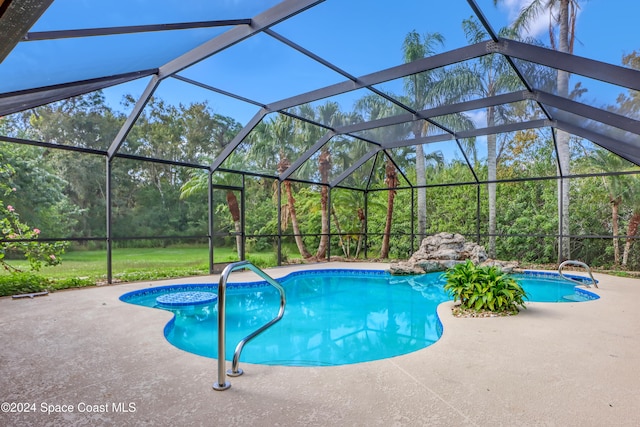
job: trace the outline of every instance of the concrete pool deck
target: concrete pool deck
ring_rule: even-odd
[[[218,275],[177,280],[132,283],[58,292],[31,299],[0,298],[0,426],[144,425],[339,426],[501,426],[639,426],[640,418],[640,280],[595,274],[601,288],[591,290],[602,297],[595,301],[562,304],[530,303],[517,317],[462,319],[451,316],[451,302],[440,305],[438,312],[444,327],[443,337],[432,346],[410,354],[373,362],[333,367],[296,367],[266,366],[241,363],[245,375],[228,379],[233,386],[225,391],[212,391],[212,384],[217,380],[216,361],[184,352],[165,341],[162,330],[172,316],[169,312],[123,303],[118,298],[128,291],[166,284],[217,282]],[[387,269],[387,264],[332,263],[267,270],[275,278],[301,268],[354,268]],[[232,281],[257,279],[251,272],[234,273]]]

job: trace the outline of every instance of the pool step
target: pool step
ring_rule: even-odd
[[[570,294],[562,297],[562,300],[577,302],[581,302],[585,301],[585,298],[579,295],[574,294]]]

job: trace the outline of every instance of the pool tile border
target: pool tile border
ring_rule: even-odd
[[[129,302],[134,298],[159,294],[169,289],[184,292],[210,291],[212,290],[217,292],[218,283],[201,283],[199,284],[177,284],[160,286],[132,291],[121,295],[119,299],[124,302]],[[317,269],[315,270],[308,270],[292,272],[282,277],[275,279],[278,282],[283,282],[299,276],[310,276],[329,272],[338,273],[342,275],[357,276],[387,276],[391,274],[385,270],[368,270],[346,269]],[[264,280],[249,282],[227,282],[227,289],[237,289],[269,287],[270,285]]]
[[[119,299],[124,302],[130,302],[134,298],[162,293],[169,289],[187,292],[208,291],[217,291],[218,283],[201,283],[199,284],[179,284],[159,286],[150,288],[133,291],[121,295]],[[284,282],[296,277],[312,276],[316,276],[320,273],[335,273],[348,276],[375,276],[382,277],[391,275],[387,270],[369,270],[347,269],[312,269],[292,272],[275,280],[279,282]],[[261,288],[270,286],[265,280],[249,282],[227,282],[227,289]],[[561,277],[558,273],[537,271],[533,270],[525,270],[514,274],[519,274],[542,278],[552,278],[556,279]],[[575,292],[591,300],[595,300],[600,298],[598,295],[578,287],[575,287]],[[587,284],[591,280],[583,276],[565,274],[565,276]]]

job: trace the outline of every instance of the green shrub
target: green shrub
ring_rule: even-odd
[[[268,255],[264,255],[260,256],[256,255],[249,255],[245,258],[257,267],[260,268],[265,268],[272,267],[277,265],[277,254],[270,254]]]
[[[511,313],[518,312],[519,307],[526,308],[523,301],[528,297],[517,281],[496,267],[479,267],[469,260],[467,262],[459,264],[444,273],[447,282],[444,289],[451,294],[455,301],[460,301],[462,309],[467,309],[477,311],[489,311],[499,313]]]
[[[48,289],[51,280],[30,272],[14,272],[7,275],[0,275],[0,296],[4,296],[40,292]]]
[[[49,287],[55,290],[85,287],[94,286],[96,285],[96,280],[89,278],[67,278],[63,279],[57,280]]]
[[[183,277],[196,276],[208,273],[208,270],[203,268],[202,270],[197,267],[191,268],[173,268],[171,269],[167,268],[159,270],[150,270],[128,271],[115,274],[114,279],[124,282],[144,281],[153,280],[160,280],[172,278]]]

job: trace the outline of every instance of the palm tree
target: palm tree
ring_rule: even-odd
[[[622,260],[622,266],[627,266],[631,247],[637,234],[640,223],[640,177],[637,175],[630,175],[627,188],[628,196],[626,196],[633,208],[631,217],[630,217],[627,229],[627,238],[625,244]]]
[[[388,258],[390,249],[390,238],[393,212],[394,200],[396,192],[395,188],[397,187],[399,182],[396,168],[390,157],[387,157],[385,164],[385,182],[388,188],[387,192],[388,194],[386,218],[380,254],[380,258],[384,259]]]
[[[620,264],[620,246],[617,238],[619,231],[619,215],[620,203],[622,203],[622,194],[625,189],[625,185],[621,176],[612,175],[614,176],[602,176],[602,183],[607,192],[609,199],[609,203],[611,206],[611,231],[613,235],[613,257],[615,266]],[[590,170],[601,172],[609,172],[615,170],[623,170],[628,164],[624,159],[606,150],[595,150],[586,160]]]
[[[436,104],[434,87],[441,78],[440,70],[432,70],[406,77],[404,84],[409,106],[418,112]],[[403,55],[406,64],[425,57],[433,55],[436,51],[436,46],[444,46],[444,37],[438,33],[428,33],[422,38],[415,30],[406,35],[403,45]],[[426,236],[426,183],[424,149],[419,143],[416,147],[416,177],[418,213],[418,234],[420,241]],[[412,123],[412,132],[415,138],[421,138],[428,130],[429,123],[418,120]]]
[[[208,184],[209,174],[208,170],[197,169],[192,171],[190,174],[190,179],[185,182],[181,187],[180,199],[192,196],[206,194],[209,188]],[[236,234],[236,247],[238,258],[241,258],[242,254],[242,231],[240,211],[236,195],[232,189],[226,189],[226,197],[227,205],[233,221]]]
[[[317,259],[325,259],[329,246],[329,219],[330,215],[329,210],[329,177],[333,166],[332,161],[332,157],[329,144],[325,144],[320,150],[317,168],[319,175],[321,184],[320,189],[321,197],[320,201],[321,205],[321,235],[317,251],[315,255]],[[299,108],[300,115],[323,124],[331,128],[336,128],[346,123],[348,116],[342,113],[338,103],[329,101],[319,106],[314,110],[308,105],[304,105]],[[327,130],[313,124],[304,122],[300,130],[303,136],[302,139],[311,143],[318,141]],[[340,136],[334,138],[335,141],[340,141]]]
[[[329,177],[332,167],[332,157],[327,143],[322,148],[318,161],[318,169],[322,183],[321,190],[321,216],[322,220],[321,235],[319,246],[316,255],[317,259],[325,259],[329,243],[329,209],[328,205],[329,187]],[[317,110],[320,118],[320,122],[334,128],[346,124],[347,118],[340,110],[339,105],[335,102],[328,102],[319,106]]]
[[[380,254],[380,259],[388,258],[390,250],[390,237],[395,196],[397,187],[399,182],[397,170],[395,165],[387,153],[384,169],[385,183],[388,191],[387,208],[383,237]],[[358,100],[355,105],[355,109],[368,121],[370,121],[383,118],[387,116],[400,113],[399,107],[376,95],[368,95]],[[369,137],[374,140],[391,141],[402,138],[407,132],[402,126],[394,127],[387,127],[377,128],[370,131]]]
[[[615,236],[619,236],[619,208],[623,198],[623,194],[629,187],[625,177],[617,175],[611,176],[601,176],[604,188],[606,188],[611,208],[611,216],[614,252],[614,265],[620,265],[620,256],[619,239]],[[594,171],[600,172],[621,171],[630,166],[629,163],[620,157],[606,150],[598,149],[586,157],[587,166]]]
[[[308,259],[312,256],[306,247],[303,240],[295,208],[295,200],[292,188],[291,181],[285,180],[283,184],[285,188],[285,192],[287,197],[287,201],[285,214],[291,219],[292,228],[294,235],[294,239],[301,255],[304,259]],[[284,152],[284,150],[280,150],[279,156],[280,160],[278,163],[277,170],[278,174],[281,174],[288,169],[291,164],[288,158]],[[284,220],[283,223],[287,223]]]
[[[549,14],[549,35],[552,48],[565,53],[573,53],[576,20],[579,7],[579,0],[531,0],[529,4],[521,10],[513,25],[516,31],[525,30],[541,14]],[[558,182],[558,209],[562,219],[559,223],[559,259],[570,259],[570,242],[568,236],[570,232],[569,221],[569,199],[570,183],[568,179],[562,177]],[[570,171],[570,152],[569,145],[570,135],[563,131],[556,130],[556,138],[559,163],[558,167],[561,176],[567,176]],[[569,73],[558,69],[556,81],[556,89],[559,96],[569,97]],[[556,39],[555,30],[556,26],[559,31]],[[498,4],[502,0],[494,0],[494,4]]]
[[[521,81],[501,55],[492,54],[481,57],[475,62],[458,66],[449,75],[449,87],[455,87],[461,97],[468,96],[491,97],[503,92],[516,90],[522,86]],[[497,147],[497,134],[489,134],[487,138],[487,167],[488,179],[489,237],[488,254],[490,258],[496,258],[496,192],[497,166],[500,151]],[[462,26],[469,43],[477,43],[487,38],[487,33],[475,18],[463,20]],[[486,107],[486,125],[490,128],[500,123],[507,122],[510,112],[509,106],[502,105]],[[502,36],[508,35],[512,37],[516,35],[510,29],[504,29],[500,32]]]
[[[452,79],[451,73],[441,68],[431,70],[405,77],[404,82],[405,95],[402,100],[410,107],[416,111],[456,102],[464,98],[464,91],[459,91]],[[408,63],[435,54],[437,45],[444,46],[444,37],[438,33],[428,33],[422,37],[414,30],[406,36],[403,45],[404,60]],[[419,144],[415,146],[416,164],[416,176],[418,215],[418,235],[421,241],[426,234],[426,159],[423,145]],[[418,120],[411,123],[411,131],[415,138],[419,138],[444,126],[460,130],[467,130],[473,128],[473,122],[464,114],[453,114],[438,118],[438,126],[434,121]]]
[[[249,157],[255,161],[267,162],[266,167],[273,167],[272,162],[277,158],[276,170],[279,175],[287,170],[291,164],[289,158],[293,148],[297,142],[297,137],[295,133],[295,126],[292,117],[280,114],[273,120],[261,123],[251,134],[252,142]],[[291,181],[285,180],[283,184],[287,198],[286,207],[283,211],[283,216],[290,218],[295,241],[300,254],[305,260],[312,257],[304,242],[297,217]],[[285,219],[282,224],[287,224]]]

